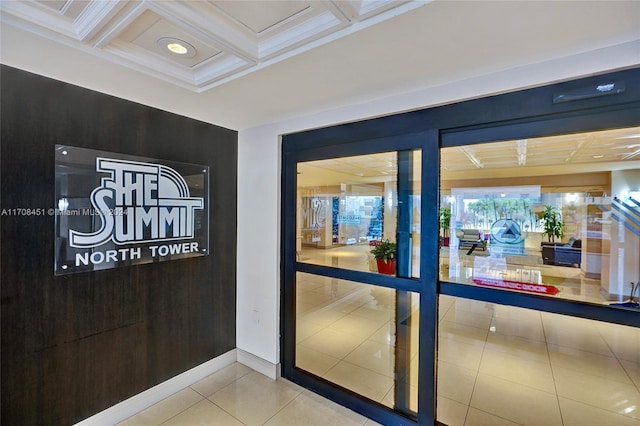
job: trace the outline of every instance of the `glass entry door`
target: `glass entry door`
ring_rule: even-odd
[[[295,234],[285,232],[285,237],[293,249],[287,254],[295,258],[291,269],[285,267],[284,310],[284,369],[321,394],[323,390],[334,399],[356,400],[369,407],[365,411],[370,415],[374,412],[413,424],[418,418],[419,338],[421,295],[421,215],[422,149],[408,149],[319,158],[293,162],[288,173],[295,174],[295,193],[288,191],[286,205],[295,200],[295,214],[285,214],[290,217],[285,230],[295,229]],[[423,377],[433,377],[433,371]]]

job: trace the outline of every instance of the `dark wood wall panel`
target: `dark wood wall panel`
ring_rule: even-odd
[[[11,68],[1,66],[1,94],[0,209],[54,207],[54,144],[61,144],[168,160],[207,165],[210,169],[210,256],[193,258],[56,277],[54,273],[54,216],[2,216],[0,224],[1,310],[1,424],[6,425],[57,425],[77,422],[193,367],[235,348],[237,132],[218,127]]]

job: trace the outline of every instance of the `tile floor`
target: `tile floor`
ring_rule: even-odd
[[[439,313],[437,419],[450,426],[555,425],[589,426],[640,425],[640,329],[441,295]],[[395,350],[396,332],[394,291],[379,287],[299,273],[297,281],[297,366],[389,406],[394,405]],[[240,364],[234,364],[124,421],[122,425],[372,425],[376,423],[283,379],[274,381]],[[301,253],[301,260],[361,270],[369,268],[366,247],[337,252],[329,250]],[[410,385],[410,409],[415,410],[418,378],[417,327],[403,320],[410,343],[408,380]],[[417,315],[417,295],[412,295],[413,314]],[[589,297],[581,283],[582,289],[574,298]]]
[[[287,426],[318,425],[371,426],[379,424],[283,379],[273,380],[239,363],[234,363],[120,423],[119,426],[197,426],[240,426],[244,425]]]
[[[450,426],[515,425],[640,426],[640,330],[633,328],[481,302],[442,296],[440,300],[438,383],[438,420]],[[274,381],[237,362],[122,422],[120,426],[157,425],[377,425],[370,420],[283,379]],[[309,314],[320,311],[316,318],[318,326],[300,330],[298,350],[299,363],[309,370],[384,403],[392,403],[393,338],[393,328],[386,322],[376,329],[380,321],[387,321],[392,313],[384,305],[390,296],[387,289],[367,288],[374,299],[367,299],[359,306],[352,294],[362,294],[363,289],[353,284],[350,290],[343,288],[327,291],[333,307],[343,311],[308,309]],[[371,321],[368,330],[375,330],[367,336],[362,329],[355,333],[346,326],[349,316],[358,317],[355,323],[367,330],[367,318]],[[416,383],[418,372],[416,363],[411,368],[411,382]],[[341,320],[340,331],[331,332],[329,326]],[[374,303],[381,304],[377,321]],[[350,339],[340,340],[341,333],[349,335]],[[411,396],[415,405],[415,387]],[[417,361],[416,354],[412,354],[413,363]]]
[[[450,425],[502,424],[507,425],[640,425],[640,329],[482,302],[442,296],[440,302],[438,393],[439,399],[438,419]]]
[[[440,307],[438,382],[438,420],[449,425],[640,425],[640,329],[470,300],[441,296]],[[297,366],[389,406],[394,405],[395,292],[390,289],[299,273],[297,281]],[[411,409],[415,411],[418,374],[417,355],[417,327],[410,330],[412,352],[410,373]]]

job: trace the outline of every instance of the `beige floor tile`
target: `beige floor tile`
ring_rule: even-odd
[[[301,315],[310,312],[314,312],[319,308],[324,306],[324,303],[311,300],[296,300],[296,311],[298,315]]]
[[[323,295],[330,296],[336,299],[339,299],[354,293],[366,287],[365,285],[357,283],[351,283],[346,281],[338,280],[330,280],[329,282],[325,282],[322,286],[313,290],[318,293]]]
[[[516,423],[529,425],[550,426],[563,425],[559,410],[556,395],[541,391],[496,377],[479,373],[472,397],[471,406],[485,412]]]
[[[298,344],[336,358],[341,359],[343,358],[352,351],[366,339],[346,333],[329,329],[324,329],[299,343]]]
[[[640,419],[640,393],[635,385],[623,383],[600,376],[596,376],[562,368],[558,368],[554,367],[554,376],[556,384],[558,396],[563,397],[612,412]]]
[[[480,313],[462,310],[457,309],[457,303],[455,309],[451,308],[443,318],[444,321],[448,321],[459,324],[488,329],[491,323],[492,317],[490,313]]]
[[[307,321],[325,327],[342,318],[345,314],[343,313],[324,308],[316,311],[311,311],[304,314],[298,315],[297,320]]]
[[[517,426],[520,424],[499,417],[474,408],[470,406],[466,419],[465,426]]]
[[[370,419],[368,419],[364,424],[364,426],[384,426]]]
[[[548,362],[549,356],[546,343],[542,341],[515,336],[510,336],[493,332],[489,332],[485,348],[494,351],[501,352],[515,356],[525,360],[530,360],[542,362]]]
[[[302,388],[283,379],[273,380],[257,372],[251,372],[212,395],[209,399],[225,411],[249,426],[260,425],[264,423],[302,392]]]
[[[482,357],[479,371],[480,373],[494,376],[550,393],[555,393],[555,387],[551,367],[549,361],[541,362],[530,360],[524,360],[520,357],[490,350],[485,350]]]
[[[395,322],[391,321],[384,324],[367,339],[383,343],[391,345],[395,345]]]
[[[545,335],[547,343],[555,345],[568,347],[587,352],[591,352],[607,356],[614,356],[608,345],[599,333],[585,332],[580,329],[576,330],[572,330],[565,328],[546,328]],[[594,326],[593,330],[596,330]]]
[[[473,345],[484,346],[487,338],[488,328],[480,328],[464,324],[461,324],[444,320],[439,322],[438,338],[439,336],[439,341],[447,340],[451,340]]]
[[[464,426],[467,413],[469,407],[465,404],[462,404],[456,401],[440,396],[437,399],[437,420],[442,423],[446,424],[448,426]]]
[[[367,420],[367,418],[337,404],[327,400],[311,392],[304,391],[268,421],[264,426],[324,426],[328,425],[343,426],[362,426]]]
[[[627,326],[597,321],[594,321],[595,326],[604,338],[606,339],[609,337],[615,338],[619,338],[625,340],[632,340],[637,338],[640,334],[640,329],[636,327]]]
[[[417,413],[418,399],[418,388],[410,385],[409,388],[409,404],[408,411],[413,413]],[[389,407],[396,407],[395,400],[395,389],[393,386],[387,393],[382,400],[381,403]],[[398,410],[403,411],[402,408]]]
[[[562,368],[589,374],[624,383],[632,383],[628,375],[620,363],[617,358],[602,355],[561,346],[549,345],[548,346],[552,368]]]
[[[308,320],[301,319],[297,319],[296,324],[296,342],[298,343],[308,338],[326,327]]]
[[[545,331],[549,332],[562,329],[576,333],[587,334],[599,334],[598,329],[596,326],[596,321],[580,318],[562,315],[543,312],[541,314],[545,330]]]
[[[192,385],[191,388],[203,396],[208,397],[230,383],[252,371],[250,368],[242,364],[236,362],[236,363],[224,368],[209,376]]]
[[[620,360],[623,367],[635,385],[640,389],[640,364],[629,361],[624,360]]]
[[[355,315],[346,315],[330,325],[328,328],[335,331],[346,333],[364,338],[368,338],[390,319],[388,317],[384,317],[376,319],[366,318]]]
[[[441,312],[445,312],[455,304],[457,300],[460,300],[457,298],[452,296],[444,295],[440,295],[438,299],[439,307],[439,311]]]
[[[244,424],[224,411],[209,400],[204,399],[161,425],[166,426],[208,426],[212,425],[229,426],[244,426]]]
[[[609,426],[640,426],[640,420],[631,418],[594,407],[590,405],[584,404],[565,398],[560,397],[559,401],[564,423],[564,426],[601,426],[605,425]]]
[[[504,305],[494,305],[494,317],[501,318],[508,318],[524,320],[533,321],[542,321],[540,311]]]
[[[328,380],[373,400],[380,402],[394,384],[393,379],[370,370],[342,361],[326,373],[324,377]]]
[[[356,297],[350,297],[354,294],[341,298],[325,305],[329,309],[345,314],[349,314],[366,304],[368,300],[362,300]]]
[[[512,318],[499,318],[497,317],[492,320],[490,331],[503,335],[527,338],[532,340],[545,341],[544,331],[541,322],[536,320]]]
[[[351,313],[354,315],[356,315],[377,320],[381,318],[385,318],[389,321],[394,319],[395,311],[394,306],[390,305],[380,304],[376,302],[369,302],[359,307]]]
[[[438,360],[440,360],[455,364],[468,369],[476,370],[479,368],[480,362],[482,356],[483,348],[477,346],[459,342],[446,340],[439,343],[438,350]]]
[[[477,374],[477,370],[473,370],[443,361],[439,361],[437,373],[437,395],[468,405],[471,399],[472,394]]]
[[[296,366],[319,376],[322,376],[340,361],[338,358],[335,358],[312,349],[297,344],[296,349]]]
[[[617,358],[634,362],[640,364],[640,331],[628,327],[624,328],[617,328],[611,333],[603,333],[602,335],[604,339],[611,348],[611,349]]]
[[[296,303],[298,307],[300,303],[313,304],[319,306],[326,306],[332,302],[332,297],[324,295],[314,291],[308,291],[303,293],[298,293],[296,296]]]
[[[157,403],[120,423],[119,426],[154,426],[159,425],[164,422],[192,406],[203,399],[203,396],[190,388],[186,388]]]
[[[496,305],[488,302],[466,299],[459,298],[454,300],[454,306],[457,311],[463,311],[482,315],[492,317],[494,314]]]
[[[343,359],[351,363],[392,378],[394,377],[395,358],[394,351],[394,347],[387,344],[370,340],[366,340]]]

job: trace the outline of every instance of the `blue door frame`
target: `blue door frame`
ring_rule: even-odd
[[[281,347],[283,376],[322,395],[386,425],[436,424],[436,387],[438,296],[442,294],[633,326],[640,327],[640,313],[590,303],[548,298],[496,289],[477,287],[438,280],[438,246],[439,176],[440,148],[495,141],[636,126],[640,125],[640,68],[628,70],[428,109],[283,136],[282,154],[281,311]],[[296,166],[298,162],[390,151],[421,149],[422,154],[421,233],[420,279],[393,277],[296,262],[295,254]],[[295,272],[303,272],[420,293],[418,418],[409,418],[295,367]],[[587,97],[571,102],[553,103],[560,95],[605,85],[611,82],[623,82],[624,90],[614,95]]]

